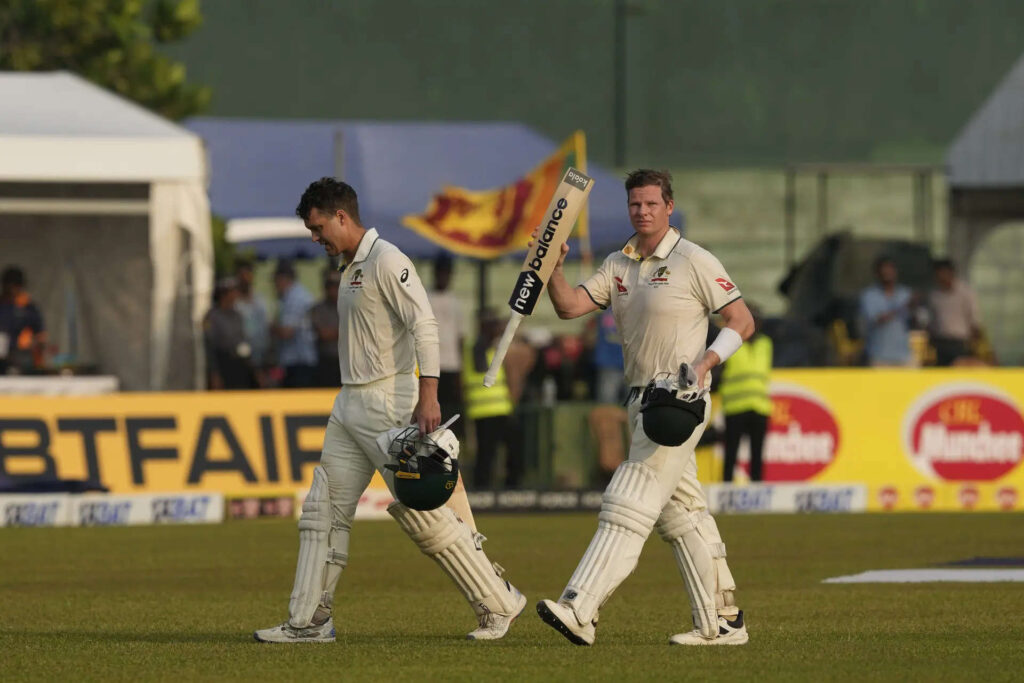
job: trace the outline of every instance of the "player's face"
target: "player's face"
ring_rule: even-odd
[[[314,207],[305,222],[306,227],[310,230],[312,241],[321,245],[329,257],[334,257],[341,253],[344,234],[341,217],[342,212],[329,213],[323,212]]]
[[[670,216],[674,207],[674,201],[665,202],[662,196],[662,192],[660,186],[642,186],[630,190],[628,196],[628,207],[631,224],[636,232],[642,236],[650,236],[657,235],[668,229]]]

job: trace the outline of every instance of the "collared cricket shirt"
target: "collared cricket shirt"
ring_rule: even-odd
[[[626,383],[630,386],[643,386],[660,373],[675,373],[683,362],[695,362],[705,350],[709,315],[741,298],[740,290],[731,280],[719,260],[708,251],[683,238],[675,228],[670,228],[650,257],[642,258],[637,249],[637,235],[633,236],[622,249],[609,255],[595,274],[582,285],[593,301],[603,309],[611,306],[616,324],[622,335]]]
[[[438,328],[423,285],[411,261],[394,245],[380,238],[375,229],[370,229],[364,235],[351,262],[343,266],[338,298],[339,330],[338,348],[342,383],[346,385],[366,384],[398,374],[412,374],[418,361],[421,376],[439,377]]]

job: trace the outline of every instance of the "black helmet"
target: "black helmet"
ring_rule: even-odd
[[[444,427],[428,435],[421,435],[417,426],[411,426],[398,433],[388,446],[388,454],[397,461],[384,466],[395,473],[394,487],[397,500],[407,507],[417,510],[432,510],[444,505],[453,493],[458,477],[458,463],[459,443],[453,432]]]
[[[641,409],[643,430],[653,442],[666,446],[678,446],[684,443],[703,422],[706,408],[705,398],[701,398],[694,401],[684,401],[676,397],[676,392],[668,382],[659,382],[651,381],[643,392]]]

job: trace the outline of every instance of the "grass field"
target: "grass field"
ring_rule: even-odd
[[[530,598],[530,606],[504,641],[488,643],[462,640],[475,622],[448,579],[389,522],[358,522],[353,538],[352,561],[341,582],[335,615],[339,641],[332,645],[265,645],[252,642],[251,630],[279,622],[285,615],[297,539],[292,522],[248,522],[199,527],[0,529],[0,680],[317,680],[709,680],[1019,680],[1024,664],[1024,629],[1019,616],[1024,600],[1023,584],[822,585],[823,578],[871,569],[923,567],[970,557],[1024,555],[1024,519],[1019,515],[728,516],[720,519],[752,638],[746,647],[697,650],[667,645],[668,635],[688,628],[689,611],[682,585],[665,544],[653,536],[637,569],[603,610],[594,648],[576,648],[538,620],[532,605],[541,597],[556,597],[589,540],[596,522],[594,514],[480,518],[481,528],[492,537],[486,548]]]

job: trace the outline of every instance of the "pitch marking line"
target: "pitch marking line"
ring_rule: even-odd
[[[826,578],[822,583],[919,583],[942,582],[982,583],[993,582],[1024,582],[1024,569],[901,569],[897,570],[875,570],[863,572],[859,574]]]

